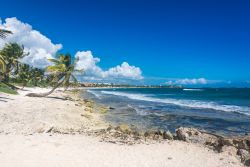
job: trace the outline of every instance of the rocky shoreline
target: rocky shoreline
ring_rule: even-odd
[[[95,155],[99,153],[99,147],[102,146],[111,153],[110,147],[115,147],[119,153],[122,148],[130,150],[132,148],[143,147],[144,150],[151,149],[147,158],[143,157],[142,163],[152,156],[151,154],[152,150],[158,151],[157,161],[164,160],[164,163],[178,162],[178,157],[182,155],[182,160],[187,162],[196,164],[195,166],[200,166],[204,160],[212,159],[215,162],[211,162],[206,166],[214,166],[213,163],[220,164],[219,166],[242,166],[241,161],[245,166],[249,166],[250,156],[250,136],[234,137],[225,137],[212,134],[191,128],[179,128],[173,133],[162,130],[153,130],[141,131],[132,125],[122,124],[118,126],[112,126],[102,118],[111,108],[107,106],[99,105],[88,99],[84,99],[79,96],[79,91],[72,90],[67,93],[60,91],[55,92],[53,95],[47,98],[33,98],[25,96],[26,91],[20,91],[18,95],[1,95],[9,101],[1,104],[0,121],[1,122],[0,133],[3,142],[9,138],[13,137],[14,139],[19,136],[24,139],[27,138],[44,138],[44,140],[54,140],[64,146],[64,138],[77,138],[77,142],[72,145],[81,143],[83,139],[88,143],[81,147],[89,146],[89,143],[94,142]],[[27,91],[34,92],[44,92],[48,89],[30,89]],[[171,161],[163,159],[166,153],[174,157]],[[71,146],[63,152],[68,154],[68,149],[71,150]],[[138,148],[135,152],[143,152],[143,150]],[[76,148],[85,153],[85,149]],[[23,143],[21,141],[19,148],[22,148]],[[6,148],[3,152],[6,152],[10,149]],[[198,152],[201,154],[192,155]],[[18,140],[14,140],[10,145]],[[41,142],[39,146],[44,146]],[[86,151],[86,156],[90,153]],[[8,154],[3,154],[8,158]],[[49,146],[48,142],[44,145]],[[148,162],[154,162],[153,159]],[[55,151],[58,149],[53,147]],[[29,148],[30,151],[34,148]],[[36,144],[37,142],[32,140]],[[156,148],[161,150],[155,150]],[[222,154],[214,153],[217,152]]]
[[[101,137],[101,141],[103,141],[118,144],[126,144],[130,145],[137,144],[149,144],[174,140],[184,141],[190,143],[194,143],[203,145],[219,153],[224,152],[228,153],[230,156],[234,156],[240,159],[242,163],[246,166],[250,166],[250,136],[225,137],[214,134],[208,132],[197,130],[199,129],[182,127],[176,129],[176,133],[172,133],[168,131],[160,130],[149,130],[143,133],[139,132],[128,125],[124,125],[120,125],[115,127],[110,126],[106,129],[103,129],[95,131],[88,132],[88,135],[92,135]]]
[[[145,144],[175,140],[184,141],[190,143],[194,143],[203,145],[215,151],[220,153],[222,152],[226,152],[230,155],[235,156],[240,159],[242,163],[246,166],[250,166],[250,135],[242,136],[237,136],[227,137],[211,133],[193,128],[181,127],[175,130],[175,133],[171,133],[170,131],[158,130],[148,130],[144,132],[140,132],[137,128],[131,125],[123,124],[117,126],[113,126],[109,125],[109,127],[105,129],[101,129],[83,132],[89,135],[97,136],[101,138],[101,141],[113,143],[118,144],[128,144],[126,145],[140,144],[144,143]],[[78,98],[74,100],[77,101],[79,105],[83,105],[87,106],[86,111],[91,112],[94,110],[95,102],[87,99]],[[99,107],[95,107],[95,111],[96,110],[103,114],[107,112],[110,108],[106,106]],[[67,100],[73,100],[72,98]]]

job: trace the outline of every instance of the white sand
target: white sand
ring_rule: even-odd
[[[0,94],[0,97],[4,97],[9,99],[0,98],[2,100],[6,100],[7,102],[0,101],[0,167],[59,167],[114,167],[161,167],[165,166],[174,167],[237,167],[242,165],[237,158],[226,153],[216,153],[202,146],[178,141],[174,141],[147,145],[143,144],[135,145],[131,146],[100,142],[98,137],[91,137],[83,135],[55,134],[43,133],[47,130],[52,127],[59,130],[61,132],[82,131],[93,128],[101,128],[105,125],[97,114],[89,113],[83,110],[86,107],[75,106],[75,102],[52,98],[41,98],[25,97],[24,94],[29,92],[21,92],[21,95],[12,95]],[[62,97],[63,93],[56,93],[51,96]],[[42,89],[28,89],[31,91],[47,91]],[[91,119],[81,116],[84,114],[90,115]]]

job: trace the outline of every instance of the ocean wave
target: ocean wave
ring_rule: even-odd
[[[183,91],[203,91],[205,89],[190,89],[187,88],[183,89]]]
[[[87,90],[87,92],[92,94],[99,99],[101,99],[101,95],[100,94],[95,92],[96,91]]]
[[[138,115],[143,115],[141,116],[149,115],[146,111],[138,108],[130,105],[128,103],[128,107],[133,109]]]
[[[250,108],[248,107],[239,106],[233,105],[223,105],[213,102],[209,102],[194,100],[183,100],[177,99],[165,98],[163,99],[150,97],[144,94],[136,94],[120,92],[112,91],[101,91],[101,93],[113,95],[126,97],[130,99],[137,100],[147,101],[152,102],[156,102],[160,103],[171,104],[179,106],[184,107],[199,109],[210,109],[227,112],[233,112],[250,116]]]

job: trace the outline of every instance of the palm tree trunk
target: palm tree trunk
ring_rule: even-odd
[[[19,89],[19,88],[3,80],[3,81],[0,82],[3,83],[8,86],[12,89],[15,90]]]
[[[63,84],[64,80],[60,81],[62,82],[56,83],[58,84],[54,87],[53,88],[53,89],[48,92],[44,93],[30,93],[25,96],[34,97],[45,97],[53,93],[57,88]]]

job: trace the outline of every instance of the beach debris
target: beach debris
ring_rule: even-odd
[[[55,126],[52,126],[44,132],[48,133],[52,132],[52,131],[54,127]]]
[[[92,119],[94,117],[91,115],[85,114],[81,114],[81,116],[87,118],[88,119]]]

